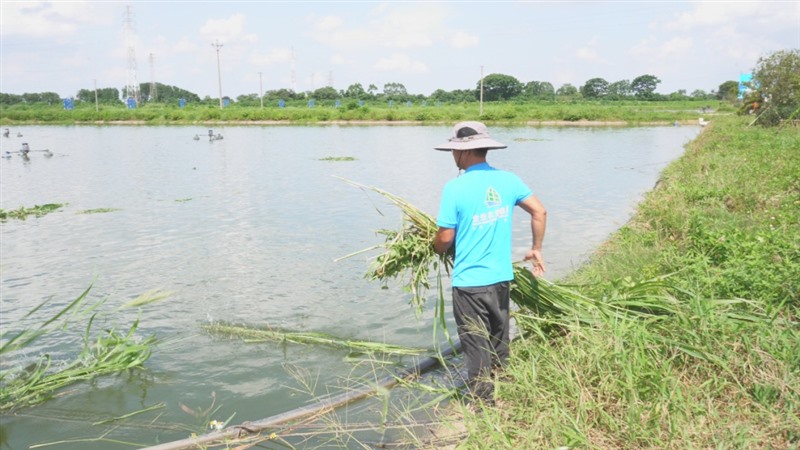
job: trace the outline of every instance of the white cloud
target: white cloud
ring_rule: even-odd
[[[291,49],[285,48],[275,48],[266,53],[262,53],[256,50],[250,54],[249,62],[256,66],[284,63],[291,61],[292,53]]]
[[[365,24],[349,24],[337,16],[327,16],[319,18],[312,16],[307,18],[312,28],[311,35],[313,39],[325,45],[339,49],[350,50],[355,48],[374,47],[405,49],[433,47],[439,36],[455,45],[467,46],[476,44],[478,39],[465,33],[449,32],[444,25],[448,16],[447,7],[432,3],[416,3],[410,6],[402,4],[388,4],[382,3],[370,11],[370,21]],[[455,34],[457,38],[450,38]]]
[[[665,58],[670,58],[683,55],[690,52],[695,44],[692,38],[687,36],[677,36],[672,38],[665,42],[658,42],[658,37],[650,36],[629,49],[630,54],[638,56],[645,56],[652,60],[659,60]]]
[[[592,36],[585,46],[578,48],[575,52],[575,57],[579,60],[593,64],[607,64],[607,61],[601,57],[596,48],[599,44],[600,40],[597,36]]]
[[[595,64],[605,63],[606,61],[600,57],[596,50],[587,47],[583,47],[578,49],[574,55],[580,60]]]
[[[178,42],[173,45],[172,50],[177,53],[193,52],[197,50],[197,45],[190,40],[190,39],[186,37],[182,37]]]
[[[745,27],[762,26],[778,27],[789,26],[797,27],[800,22],[800,2],[740,2],[728,1],[724,2],[712,1],[700,1],[692,4],[693,8],[689,11],[682,14],[675,19],[666,23],[666,29],[671,30],[684,30],[702,27],[712,27],[735,24]]]
[[[473,35],[462,32],[455,32],[450,39],[451,45],[456,48],[465,48],[477,46],[479,44],[479,40],[478,36]]]
[[[343,22],[340,17],[332,16],[327,16],[316,21],[315,26],[318,30],[323,31],[334,31],[338,29],[342,26]]]
[[[239,13],[232,16],[226,19],[210,19],[200,28],[200,34],[209,39],[219,39],[223,45],[227,42],[249,43],[253,44],[258,42],[257,35],[245,32],[246,24],[246,15]]]
[[[427,66],[421,62],[412,60],[407,54],[394,54],[389,57],[380,59],[374,66],[375,69],[383,71],[393,71],[407,73],[424,73],[428,72]]]
[[[347,63],[347,61],[345,57],[340,54],[337,53],[332,55],[329,60],[331,64],[336,65],[343,65]]]
[[[0,29],[0,35],[16,35],[36,37],[56,37],[76,34],[83,26],[94,24],[109,24],[107,18],[110,14],[105,14],[97,9],[108,10],[108,5],[98,5],[94,2],[5,2],[0,2],[2,22]]]

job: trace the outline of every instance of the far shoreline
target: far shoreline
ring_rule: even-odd
[[[451,125],[452,121],[424,121],[402,120],[395,121],[383,120],[345,120],[311,121],[269,120],[217,120],[186,122],[180,121],[167,121],[163,122],[140,120],[111,120],[107,121],[87,121],[64,123],[45,121],[38,121],[6,122],[2,125],[21,126],[31,126],[54,125],[76,126],[85,125],[91,126],[106,125],[135,126],[201,126],[245,126],[249,125],[266,126],[310,126],[314,125],[327,126],[335,125],[340,126],[383,126],[387,125],[410,126],[437,125]],[[627,127],[650,126],[685,126],[700,125],[694,120],[654,121],[643,121],[601,120],[597,121],[583,120],[574,121],[558,120],[524,121],[487,121],[485,123],[497,126],[561,127]]]

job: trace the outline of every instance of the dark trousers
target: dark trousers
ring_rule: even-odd
[[[509,354],[509,286],[510,282],[503,282],[480,287],[453,287],[453,309],[459,337],[466,362],[468,376],[467,385],[472,396],[488,401],[493,401],[494,385],[491,379],[492,368],[506,365]]]

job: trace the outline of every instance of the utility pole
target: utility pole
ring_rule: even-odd
[[[219,89],[219,105],[221,109],[223,108],[222,87],[221,80],[220,63],[219,50],[223,45],[218,42],[218,40],[215,40],[215,43],[211,44],[216,48],[217,60],[218,83]]]
[[[480,105],[479,116],[483,116],[483,91],[484,93],[483,85],[483,81],[484,77],[483,72],[483,65],[481,65],[480,90]]]
[[[263,91],[262,76],[262,72],[259,72],[259,95],[261,108],[263,109]]]
[[[154,57],[152,53],[150,53],[149,56],[150,74],[151,78],[150,89],[150,95],[149,102],[155,102],[157,98],[156,83],[154,73]]]
[[[99,111],[98,98],[97,86],[96,79],[94,79],[94,86],[95,100],[96,112],[98,112]]]

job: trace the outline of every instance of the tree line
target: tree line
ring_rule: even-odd
[[[700,99],[735,101],[742,97],[743,113],[757,113],[762,123],[776,123],[786,119],[796,120],[800,114],[800,49],[789,49],[774,52],[757,60],[752,79],[743,91],[739,82],[732,80],[723,81],[716,91],[695,90],[691,93],[681,90],[665,95],[654,92],[662,80],[651,74],[643,74],[631,80],[625,79],[611,82],[599,77],[590,78],[580,88],[567,83],[556,89],[552,83],[545,81],[530,81],[524,84],[512,75],[493,73],[478,80],[474,88],[449,91],[438,89],[429,95],[410,94],[402,83],[392,82],[383,85],[381,92],[375,84],[369,84],[366,88],[359,82],[339,91],[329,85],[312,91],[298,92],[288,89],[269,90],[261,97],[257,94],[240,95],[235,99],[224,97],[226,101],[245,106],[255,106],[263,102],[314,100],[326,101],[348,100],[348,107],[358,107],[356,101],[407,102],[435,101],[454,104],[473,102],[481,99],[488,102],[514,102],[571,100],[576,99],[612,101],[630,100],[657,101]],[[207,96],[202,99],[196,94],[184,89],[159,83],[141,83],[137,99],[140,104],[177,104],[181,100],[192,103],[215,105],[220,99]],[[128,95],[126,89],[104,88],[100,89],[80,89],[74,99],[77,102],[110,104],[119,105]],[[34,104],[61,105],[62,99],[54,92],[21,94],[0,93],[0,105]]]
[[[552,83],[545,81],[532,81],[525,83],[510,75],[497,73],[488,75],[478,81],[474,89],[460,89],[449,91],[438,89],[427,96],[420,94],[410,94],[402,83],[392,82],[384,84],[381,91],[375,84],[369,84],[366,88],[360,83],[353,83],[345,89],[338,90],[330,86],[322,87],[312,91],[298,92],[284,88],[266,91],[263,96],[264,101],[272,102],[281,100],[335,100],[340,99],[374,101],[439,101],[447,103],[473,102],[482,98],[486,102],[501,101],[556,100],[556,98],[579,98],[603,100],[622,100],[633,99],[644,100],[729,99],[737,95],[738,83],[734,81],[727,81],[720,85],[719,91],[708,92],[697,90],[688,95],[684,89],[668,95],[662,95],[654,92],[660,81],[655,75],[643,75],[631,80],[610,82],[598,77],[589,79],[580,88],[568,83],[556,89]],[[141,83],[137,101],[141,104],[153,103],[176,104],[182,99],[187,102],[216,104],[220,99],[207,96],[201,99],[197,94],[181,88],[160,83]],[[119,104],[129,97],[125,88],[108,88],[80,89],[74,97],[75,102],[107,104]],[[61,104],[62,100],[58,94],[53,92],[14,94],[0,93],[0,104],[6,105],[23,104]],[[261,99],[257,93],[238,95],[235,99],[228,96],[222,98],[245,106],[261,104]]]

